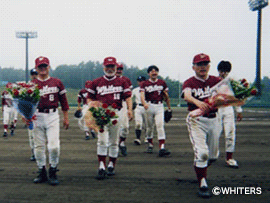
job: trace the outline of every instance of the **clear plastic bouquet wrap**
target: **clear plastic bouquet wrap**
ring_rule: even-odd
[[[8,83],[6,87],[7,87],[7,91],[12,95],[13,99],[13,104],[14,106],[22,116],[24,116],[26,120],[29,124],[29,129],[32,130],[33,128],[33,124],[32,119],[37,107],[40,97],[40,91],[38,85],[37,85],[33,83]]]
[[[110,125],[116,125],[118,121],[117,120],[118,116],[116,113],[116,104],[112,104],[110,107],[108,104],[99,102],[100,101],[91,101],[88,106],[83,109],[82,112],[82,116],[79,121],[80,128],[81,127],[83,127],[83,121],[85,122],[86,126],[87,126],[91,129],[96,130],[94,131],[99,132],[103,133],[104,131],[104,127]]]
[[[211,88],[210,93],[211,91],[211,95],[210,98],[204,100],[204,102],[208,103],[210,105],[210,109],[208,111],[204,111],[200,109],[196,109],[190,112],[189,116],[194,117],[201,116],[208,113],[212,110],[220,107],[229,106],[240,106],[244,105],[248,97],[253,96],[257,94],[257,91],[255,87],[250,85],[245,79],[239,80],[235,80],[227,78],[225,78],[217,84]]]

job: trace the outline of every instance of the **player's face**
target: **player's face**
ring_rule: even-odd
[[[41,65],[36,68],[36,69],[38,73],[39,76],[40,74],[40,77],[44,78],[49,76],[49,72],[50,66],[49,65],[41,64]]]
[[[104,71],[105,75],[111,77],[115,75],[116,73],[116,65],[106,65],[108,66],[104,66]]]
[[[159,72],[157,70],[153,69],[148,73],[149,76],[152,80],[156,80],[158,76]]]
[[[225,78],[228,76],[229,72],[225,71],[217,71],[219,72],[219,76],[224,79]]]
[[[38,75],[37,74],[33,74],[32,76],[31,74],[31,80],[32,80],[36,79]]]
[[[210,67],[210,64],[208,63],[204,63],[200,64],[195,64],[193,65],[193,69],[195,72],[196,76],[200,78],[205,79],[207,78]]]
[[[123,68],[117,68],[116,75],[117,76],[119,77],[120,76],[123,74]]]

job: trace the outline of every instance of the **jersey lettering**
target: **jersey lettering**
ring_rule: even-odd
[[[210,87],[208,86],[206,87],[203,89],[204,88],[199,88],[195,89],[195,88],[192,89],[192,93],[194,93],[194,97],[201,99],[210,97],[211,96],[210,91]]]
[[[152,92],[157,91],[161,92],[163,90],[163,86],[159,85],[156,85],[152,86],[146,86],[145,88],[147,92]]]
[[[105,86],[97,87],[97,94],[102,95],[111,94],[121,92],[123,92],[123,88],[122,86],[118,86],[108,85],[110,86]]]

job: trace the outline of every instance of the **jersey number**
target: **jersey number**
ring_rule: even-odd
[[[54,95],[52,94],[49,95],[49,100],[52,101],[54,101]]]
[[[120,94],[114,94],[114,100],[120,100]]]

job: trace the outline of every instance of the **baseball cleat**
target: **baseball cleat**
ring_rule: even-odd
[[[144,143],[147,144],[148,143],[148,139],[146,138],[145,137]]]
[[[213,194],[209,191],[208,187],[204,186],[202,187],[200,187],[198,192],[198,196],[204,198],[210,198],[212,195]]]
[[[36,159],[34,155],[31,155],[30,160],[31,161],[36,161]]]
[[[233,159],[228,159],[230,160],[226,160],[226,166],[227,166],[231,168],[238,169],[239,167],[237,161]]]
[[[112,167],[108,167],[108,171],[107,174],[108,176],[112,176],[115,175],[114,168]]]
[[[8,136],[7,132],[4,132],[3,137],[7,137]]]
[[[49,170],[49,180],[48,181],[50,185],[59,185],[59,180],[58,182],[56,172],[58,171],[57,168],[50,167]]]
[[[171,152],[165,149],[160,149],[159,152],[159,157],[163,157],[167,156],[171,154]]]
[[[139,145],[141,145],[141,143],[140,139],[134,139],[134,144]]]
[[[120,151],[123,156],[127,156],[127,150],[126,146],[119,146]]]
[[[212,163],[213,163],[218,159],[209,159],[208,162],[208,167],[212,165]]]
[[[149,146],[147,148],[146,153],[148,153],[152,154],[153,152],[153,145],[149,144]]]
[[[48,181],[47,172],[45,166],[43,166],[43,168],[38,170],[39,175],[32,181],[35,183],[40,183],[47,182]]]
[[[85,140],[89,140],[91,138],[88,136],[89,135],[85,136]]]
[[[96,138],[95,132],[91,131],[91,134],[93,138]]]
[[[15,135],[14,134],[14,129],[12,129],[10,133],[11,136]]]
[[[98,175],[96,177],[97,180],[102,180],[106,178],[107,172],[103,169],[99,169],[98,171]]]

